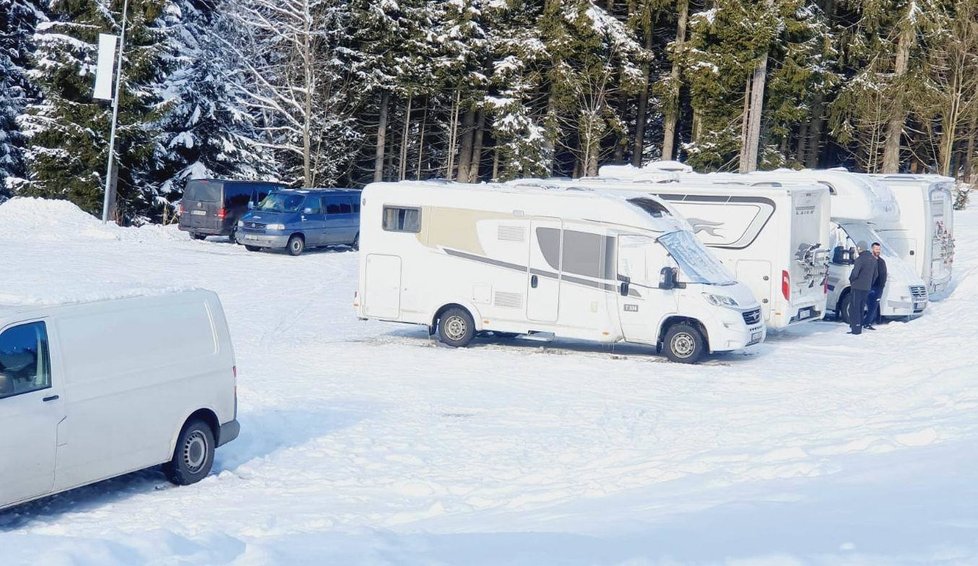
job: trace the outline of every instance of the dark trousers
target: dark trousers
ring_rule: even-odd
[[[851,331],[854,334],[861,334],[862,326],[862,322],[869,292],[868,290],[863,290],[851,289],[850,296],[850,306],[849,315]]]
[[[870,291],[867,298],[867,313],[863,320],[863,326],[867,326],[875,324],[878,320],[882,290],[873,288]]]

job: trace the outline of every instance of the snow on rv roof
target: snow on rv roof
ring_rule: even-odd
[[[451,192],[491,195],[507,194],[545,196],[572,199],[587,199],[589,202],[583,213],[574,212],[577,217],[583,220],[629,224],[629,219],[622,216],[622,211],[632,211],[634,215],[631,220],[639,227],[657,232],[668,232],[690,229],[688,223],[667,203],[656,197],[640,197],[653,200],[655,204],[629,202],[629,198],[621,195],[602,191],[598,188],[577,183],[572,180],[523,179],[501,183],[487,183],[469,184],[442,180],[428,181],[409,181],[373,183],[363,189],[366,194],[380,189],[400,193],[408,189],[445,190]],[[652,209],[666,211],[666,215],[652,214]],[[516,205],[507,203],[507,207],[519,209]],[[597,203],[608,203],[607,207],[597,206]]]

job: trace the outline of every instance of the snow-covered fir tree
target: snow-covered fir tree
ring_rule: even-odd
[[[101,0],[56,1],[50,4],[50,21],[37,25],[35,63],[29,76],[40,85],[44,100],[30,106],[21,123],[30,143],[26,155],[29,173],[20,194],[69,199],[91,213],[98,213],[102,207],[111,115],[110,104],[92,99],[98,32],[120,33],[122,2],[105,3]],[[153,178],[160,167],[155,128],[159,117],[158,98],[153,87],[161,80],[163,66],[160,58],[163,40],[158,21],[165,5],[163,0],[132,0],[129,5],[116,143],[118,217],[132,219],[147,214],[153,206],[159,189]]]
[[[37,90],[28,77],[28,65],[34,48],[33,41],[34,28],[38,22],[44,20],[44,16],[38,4],[32,0],[0,0],[0,200],[11,194],[18,179],[22,179],[26,174],[23,156],[25,141],[16,120],[23,112],[25,107],[37,97]]]

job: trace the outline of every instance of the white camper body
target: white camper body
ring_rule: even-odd
[[[707,352],[736,350],[763,340],[766,334],[759,307],[748,288],[734,280],[729,272],[658,199],[636,194],[633,203],[620,196],[538,188],[518,189],[501,185],[473,185],[438,182],[373,183],[364,189],[361,208],[360,277],[355,307],[359,317],[426,325],[449,345],[466,345],[476,331],[521,334],[546,333],[556,336],[607,342],[623,341],[660,347],[674,361],[694,362]]]
[[[214,449],[238,436],[233,352],[224,313],[215,293],[197,290],[118,299],[40,307],[0,307],[0,435],[0,509],[162,463],[174,483],[193,483],[210,473]]]
[[[889,187],[899,204],[899,220],[880,224],[879,231],[899,256],[912,265],[928,287],[929,294],[939,294],[946,290],[951,280],[954,251],[953,226],[954,178],[933,175],[871,175],[873,179]]]
[[[814,183],[785,185],[765,182],[746,183],[706,182],[683,176],[679,182],[652,182],[603,177],[572,180],[559,179],[510,181],[512,185],[539,183],[563,186],[584,186],[606,191],[653,194],[669,203],[688,221],[699,238],[735,275],[737,279],[748,286],[761,305],[764,320],[769,329],[782,329],[796,323],[823,318],[826,307],[826,280],[828,265],[828,248],[830,199],[827,187]],[[627,175],[628,168],[607,166],[601,168],[601,175]]]
[[[928,304],[927,287],[911,266],[903,260],[878,231],[878,227],[890,225],[899,219],[900,209],[895,196],[887,187],[868,177],[841,170],[799,170],[780,169],[775,171],[740,174],[692,174],[694,178],[719,181],[751,179],[784,183],[815,182],[829,186],[831,215],[828,246],[831,251],[829,267],[827,309],[833,310],[841,319],[848,320],[849,275],[854,261],[854,248],[857,241],[866,240],[868,244],[878,240],[882,245],[882,256],[887,263],[888,275],[880,304],[880,314],[886,318],[907,318],[922,314]],[[652,173],[661,177],[661,171]]]

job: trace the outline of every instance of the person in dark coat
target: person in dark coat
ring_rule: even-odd
[[[886,261],[881,257],[881,244],[875,241],[871,246],[872,255],[876,257],[877,261],[877,276],[874,281],[867,299],[868,310],[863,322],[863,329],[874,330],[874,324],[879,321],[880,307],[880,302],[887,277]]]
[[[866,241],[861,241],[857,243],[859,255],[849,276],[850,284],[850,306],[849,310],[850,334],[859,335],[862,331],[862,323],[868,295],[871,288],[878,275],[878,261],[869,249]]]

